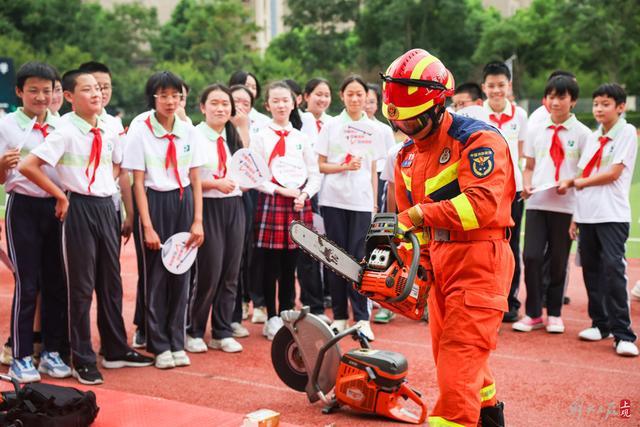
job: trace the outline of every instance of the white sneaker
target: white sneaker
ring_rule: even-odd
[[[159,369],[166,369],[175,368],[175,363],[171,352],[168,350],[164,352],[156,355],[155,363],[155,367]]]
[[[512,329],[516,331],[523,332],[530,332],[534,330],[542,328],[545,326],[542,317],[532,318],[526,315],[523,318],[512,324]]]
[[[639,282],[638,280],[633,288],[632,287],[631,294],[634,298],[635,299],[640,300],[640,279]]]
[[[627,356],[634,357],[639,355],[639,351],[637,346],[632,342],[628,341],[620,340],[616,347],[616,353],[621,356]]]
[[[612,333],[607,336],[602,336],[601,331],[596,327],[592,327],[582,330],[579,334],[579,338],[583,340],[590,341],[600,341],[600,340],[613,337]]]
[[[561,318],[561,317],[552,316],[548,316],[547,321],[546,327],[546,331],[549,333],[564,333],[565,329],[565,327]]]
[[[264,323],[268,320],[267,317],[266,308],[264,307],[254,307],[252,316],[251,321],[253,323]]]
[[[188,356],[184,350],[180,350],[180,351],[173,352],[171,353],[175,366],[176,367],[189,366],[190,364],[190,360]]]
[[[234,338],[242,338],[247,337],[250,335],[248,329],[244,327],[241,323],[236,322],[232,322],[231,324],[232,334]]]
[[[201,353],[207,351],[207,346],[202,338],[195,338],[187,335],[186,345],[185,347],[186,351],[193,353]]]
[[[243,302],[242,305],[242,320],[247,320],[249,316],[249,303],[247,302]]]
[[[341,319],[339,320],[334,320],[329,326],[332,331],[337,334],[347,329],[348,325],[348,321],[345,319]]]
[[[360,332],[370,341],[374,341],[375,337],[373,333],[371,328],[370,321],[363,320],[359,320],[355,325],[360,327]]]
[[[264,324],[263,331],[263,335],[267,337],[268,340],[272,341],[275,335],[280,328],[284,326],[282,319],[278,316],[273,316]]]
[[[211,340],[208,345],[211,349],[222,350],[223,352],[232,353],[241,352],[243,349],[242,345],[233,338],[225,338],[220,340],[214,339]]]

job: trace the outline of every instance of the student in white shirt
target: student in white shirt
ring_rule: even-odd
[[[51,103],[49,107],[49,111],[50,111],[52,115],[58,118],[60,117],[59,111],[63,105],[64,99],[63,94],[62,83],[61,78],[57,71],[56,72],[54,68],[56,79],[54,85],[54,90],[53,90]]]
[[[260,131],[252,141],[251,148],[264,158],[271,169],[274,176],[273,180],[259,187],[260,192],[255,215],[255,242],[254,261],[257,265],[263,287],[268,318],[263,329],[263,335],[271,341],[283,323],[278,314],[284,310],[293,309],[295,304],[295,269],[299,250],[289,235],[289,226],[293,220],[300,220],[312,227],[312,215],[310,199],[319,190],[321,179],[317,162],[306,136],[291,125],[290,116],[295,108],[295,97],[289,86],[284,82],[274,82],[267,87],[265,107],[273,117],[271,124]],[[278,181],[277,164],[282,159],[297,163],[307,175],[305,182],[294,181],[290,183]],[[276,309],[276,279],[278,283],[278,301]]]
[[[65,279],[60,246],[60,225],[54,214],[55,198],[22,175],[16,168],[18,162],[43,142],[47,135],[57,128],[58,120],[47,108],[50,104],[57,74],[49,65],[37,62],[29,62],[20,67],[17,73],[16,92],[22,102],[22,107],[0,119],[0,183],[4,184],[8,197],[5,214],[8,252],[15,266],[15,285],[11,316],[11,341],[13,358],[8,374],[21,383],[40,381],[40,372],[58,378],[71,376],[71,371],[59,355],[68,356]],[[34,366],[33,359],[36,330],[40,331],[39,324],[34,327],[34,319],[39,318],[40,310],[45,320],[42,335],[45,345],[38,371]],[[56,185],[61,186],[54,168],[45,165],[46,172]],[[37,303],[39,292],[44,296],[42,304]]]
[[[550,113],[550,108],[546,104],[545,98],[542,99],[542,105],[535,110],[530,114],[528,118],[527,127],[532,127],[544,123],[548,120]],[[557,76],[565,76],[570,78],[575,81],[576,79],[575,75],[568,71],[560,70],[556,70],[551,73],[548,77],[547,82]]]
[[[304,89],[303,96],[306,106],[306,112],[311,114],[313,118],[313,122],[304,122],[302,131],[310,136],[315,143],[323,125],[332,117],[326,113],[331,103],[331,87],[328,81],[323,78],[313,78],[307,82]]]
[[[627,287],[625,244],[628,238],[631,218],[629,195],[637,153],[637,129],[621,117],[626,105],[626,93],[620,85],[614,83],[601,85],[593,94],[593,114],[600,126],[590,137],[577,167],[583,171],[581,177],[575,179],[573,183],[576,189],[577,206],[570,232],[574,239],[579,231],[579,250],[585,284],[588,296],[588,312],[593,326],[580,332],[579,337],[584,340],[597,341],[613,336],[616,353],[622,356],[638,356],[639,352],[635,342],[637,337],[631,328],[629,298]]]
[[[454,94],[452,97],[452,112],[459,115],[476,119],[491,124],[487,110],[483,107],[482,91],[481,87],[476,83],[472,82],[466,82],[456,87]]]
[[[139,214],[139,225],[146,246],[144,253],[145,262],[146,336],[147,349],[156,356],[155,366],[160,369],[188,366],[191,362],[184,350],[185,340],[184,326],[190,278],[190,271],[178,276],[163,268],[161,246],[169,237],[179,232],[188,232],[192,235],[185,246],[201,246],[204,236],[202,221],[202,193],[199,168],[204,163],[202,136],[195,128],[177,118],[176,112],[182,95],[182,80],[171,72],[165,71],[153,74],[147,82],[145,90],[148,107],[155,109],[144,120],[136,122],[128,129],[123,167],[134,173],[134,193]]]
[[[523,150],[526,158],[522,196],[527,202],[526,211],[525,241],[523,254],[525,283],[527,291],[526,315],[511,326],[515,331],[528,332],[545,326],[548,333],[563,333],[565,328],[561,316],[564,290],[571,240],[567,232],[575,207],[575,190],[569,187],[578,170],[577,165],[591,131],[576,119],[571,111],[578,99],[579,89],[576,81],[566,76],[556,76],[547,83],[544,96],[545,104],[549,107],[550,115],[547,121],[529,127]],[[547,321],[542,318],[543,299],[546,295]],[[544,274],[549,274],[549,285],[544,287]],[[548,273],[543,268],[545,260],[549,260]]]
[[[211,312],[212,339],[209,343],[209,347],[231,353],[242,351],[242,345],[235,340],[234,336],[248,336],[248,331],[239,324],[232,324],[232,317],[236,302],[240,264],[243,248],[245,228],[244,219],[245,215],[241,189],[227,174],[227,166],[233,153],[243,146],[240,137],[230,120],[235,111],[231,92],[225,85],[213,84],[205,88],[200,98],[200,108],[206,119],[195,127],[203,136],[205,142],[204,151],[207,161],[200,169],[203,192],[203,207],[204,243],[199,250],[197,258],[197,278],[190,305],[190,324],[188,330],[186,349],[191,352],[203,352],[208,349],[203,339]]]
[[[78,70],[72,70],[63,76],[64,97],[73,105],[74,112],[52,133],[22,161],[17,170],[56,199],[55,216],[63,222],[62,237],[63,256],[67,279],[69,330],[74,376],[83,384],[101,384],[103,379],[96,366],[96,356],[92,348],[90,312],[93,290],[97,295],[98,326],[103,354],[102,366],[106,368],[149,366],[153,360],[128,348],[122,312],[122,286],[120,272],[120,243],[117,214],[111,198],[116,191],[114,177],[118,176],[122,157],[122,146],[119,136],[111,131],[99,117],[102,107],[102,98],[98,83],[92,75]],[[56,168],[62,189],[55,184],[42,168],[46,164]]]
[[[524,110],[509,101],[507,97],[512,88],[511,72],[504,62],[491,62],[484,66],[482,89],[488,99],[484,102],[484,107],[489,114],[490,124],[498,128],[508,144],[514,168],[514,173],[516,188],[516,193],[512,206],[512,217],[515,224],[510,230],[510,244],[515,262],[515,267],[508,299],[509,309],[502,319],[506,322],[515,322],[518,318],[520,303],[517,297],[520,278],[520,227],[523,213],[524,203],[519,195],[522,190],[522,174],[519,164],[520,155],[527,128],[527,116]]]
[[[357,259],[364,257],[364,241],[373,213],[378,210],[376,205],[378,180],[375,162],[385,156],[382,138],[376,125],[365,116],[364,109],[368,87],[361,77],[352,74],[344,80],[340,89],[340,96],[345,108],[340,115],[333,118],[324,125],[314,148],[319,156],[320,171],[325,174],[319,197],[319,203],[323,216],[327,236]],[[356,291],[351,284],[333,273],[328,272],[334,318],[331,328],[341,331],[347,327],[348,317],[348,300],[350,300],[354,315],[354,320],[360,324],[362,332],[370,339],[374,338],[370,325],[371,305],[367,298]]]
[[[244,71],[236,71],[231,75],[229,82],[229,86],[238,85],[238,84],[246,86],[253,94],[254,104],[257,102],[260,97],[261,89],[260,83],[253,73]],[[251,135],[254,135],[271,122],[271,119],[266,115],[258,111],[252,107],[249,114],[250,124],[250,131]]]

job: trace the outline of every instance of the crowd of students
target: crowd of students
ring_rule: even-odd
[[[21,382],[39,381],[41,373],[58,379],[73,376],[86,385],[103,382],[91,340],[90,306],[96,291],[101,364],[106,369],[149,366],[165,369],[190,365],[189,354],[214,349],[232,353],[244,350],[238,339],[250,335],[242,320],[263,323],[263,335],[271,340],[282,325],[279,312],[294,308],[296,276],[300,285],[300,300],[338,332],[347,328],[350,314],[370,341],[375,338],[370,320],[386,324],[394,314],[382,309],[372,318],[372,303],[344,280],[299,251],[287,232],[293,219],[323,229],[327,236],[357,259],[364,257],[364,239],[373,214],[379,210],[395,211],[395,178],[395,159],[405,137],[375,118],[381,90],[356,75],[348,76],[337,90],[344,110],[334,118],[327,114],[333,91],[327,79],[311,79],[303,88],[291,80],[272,82],[263,92],[265,116],[256,109],[263,90],[254,74],[242,71],[232,74],[228,85],[215,82],[198,94],[203,121],[194,126],[185,109],[190,86],[168,70],[151,75],[144,88],[147,110],[133,119],[127,129],[106,111],[113,87],[108,66],[93,61],[60,75],[49,65],[31,61],[18,69],[16,90],[23,106],[0,120],[0,178],[8,195],[5,219],[8,253],[15,266],[15,287],[9,337],[0,361],[10,365],[9,374]],[[614,337],[617,354],[638,355],[630,322],[624,252],[630,221],[629,193],[637,147],[636,129],[622,118],[627,96],[617,84],[605,84],[593,93],[593,113],[600,126],[593,133],[572,114],[580,90],[572,73],[554,72],[545,87],[543,106],[530,116],[511,99],[511,71],[501,62],[485,66],[482,85],[467,83],[458,86],[450,107],[454,112],[483,120],[499,129],[508,144],[516,173],[517,194],[512,206],[511,244],[516,263],[505,321],[513,323],[513,330],[527,332],[544,327],[551,333],[565,332],[561,316],[571,241],[578,236],[592,327],[580,332],[580,338],[593,341]],[[227,174],[231,156],[241,148],[250,148],[270,166],[284,157],[303,167],[306,180],[296,188],[274,179],[252,190],[244,189]],[[134,336],[129,346],[122,315],[121,244],[134,235],[138,272]],[[163,267],[160,248],[169,237],[180,231],[191,234],[187,245],[199,248],[194,269],[178,276]],[[519,318],[520,224],[525,213],[523,265],[527,294],[524,316]],[[60,116],[63,95],[71,111]],[[368,138],[353,137],[354,130],[367,134]],[[211,327],[211,341],[205,342],[206,328]],[[329,300],[333,319],[324,314]],[[133,350],[144,347],[152,358]]]

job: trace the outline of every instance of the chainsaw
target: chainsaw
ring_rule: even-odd
[[[320,235],[299,221],[293,221],[290,227],[291,238],[302,250],[340,276],[351,282],[357,291],[368,298],[379,303],[382,307],[415,320],[422,319],[426,307],[430,283],[427,272],[420,264],[420,252],[418,238],[410,231],[403,233],[398,227],[396,214],[388,213],[376,214],[366,236],[365,243],[365,257],[360,263],[324,235]],[[401,250],[397,242],[397,236],[403,236],[403,240],[412,245],[412,249]]]

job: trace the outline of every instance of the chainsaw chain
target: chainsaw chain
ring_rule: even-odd
[[[349,282],[353,282],[353,280],[331,266],[306,249],[291,235],[292,240],[293,240],[301,251],[305,253],[318,262],[336,274]],[[338,245],[324,234],[321,235],[314,230],[308,227],[303,223],[299,221],[293,221],[291,225],[295,223],[303,227],[312,232],[325,241],[333,245],[338,251],[346,256],[358,264],[362,266],[362,262],[358,262],[355,258],[345,251]]]

